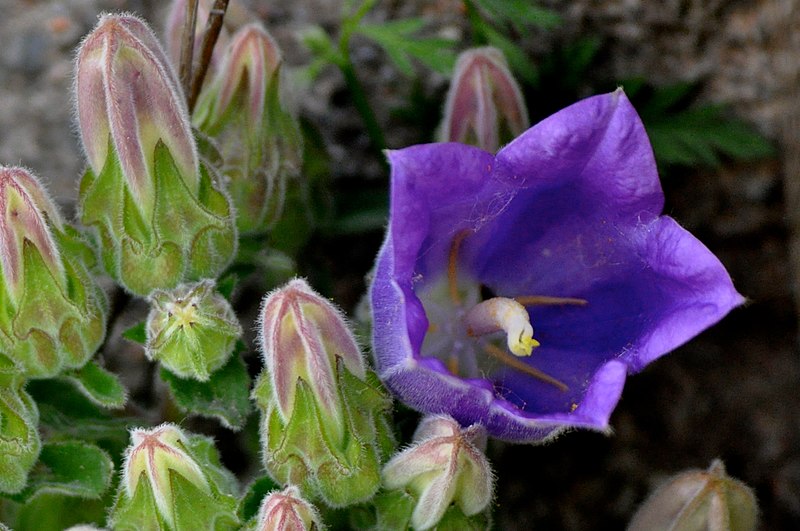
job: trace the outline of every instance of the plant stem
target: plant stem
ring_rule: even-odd
[[[199,61],[193,75],[190,90],[188,93],[188,100],[189,112],[191,113],[194,107],[205,77],[211,61],[212,54],[221,30],[225,14],[228,6],[229,0],[216,0],[210,12],[201,44]]]
[[[180,82],[185,94],[188,96],[191,87],[193,55],[195,36],[198,0],[188,0],[185,13],[180,54],[180,63],[179,68]]]

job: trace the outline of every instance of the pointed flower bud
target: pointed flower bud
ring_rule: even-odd
[[[238,522],[236,515],[235,481],[231,474],[222,468],[212,441],[205,437],[187,434],[173,424],[164,424],[152,429],[134,429],[131,433],[131,444],[126,453],[122,479],[109,526],[116,529],[234,529]]]
[[[260,342],[265,368],[254,390],[254,398],[262,411],[261,435],[266,469],[278,482],[298,485],[306,495],[324,500],[330,506],[344,506],[370,498],[378,488],[381,457],[392,450],[393,443],[386,416],[390,403],[373,373],[366,368],[362,355],[340,312],[328,301],[316,293],[302,280],[296,279],[266,296],[260,317]]]
[[[235,342],[242,335],[242,330],[234,312],[227,300],[215,291],[214,280],[204,280],[197,283],[183,284],[172,290],[155,290],[149,297],[152,308],[148,317],[146,329],[147,333],[146,352],[148,359],[160,361],[165,368],[182,378],[191,378],[207,382],[211,373],[225,364],[234,350]]]
[[[653,493],[649,499],[639,508],[629,525],[628,531],[641,531],[659,529],[667,529],[679,531],[701,529],[711,531],[752,531],[756,529],[758,521],[758,507],[753,491],[747,485],[727,475],[723,463],[719,460],[714,460],[708,470],[693,470],[685,471],[673,477]]]
[[[103,15],[94,30],[83,42],[77,55],[75,84],[78,123],[89,167],[81,182],[79,207],[83,224],[97,227],[100,232],[105,267],[118,282],[135,294],[146,295],[153,289],[174,287],[183,280],[214,276],[229,262],[234,252],[236,241],[229,200],[217,187],[214,174],[200,164],[185,105],[176,76],[153,33],[144,22],[130,15]]]
[[[519,87],[512,75],[501,50],[491,47],[469,49],[461,53],[457,61],[454,75],[447,97],[444,118],[440,129],[439,140],[443,142],[458,142],[473,145],[493,153],[500,147],[525,131],[530,125],[527,111],[523,97]]]
[[[237,210],[237,223],[241,231],[249,232],[267,229],[281,214],[287,178],[296,175],[300,169],[302,145],[298,123],[282,102],[280,90],[282,57],[277,45],[261,24],[253,23],[238,30],[225,50],[224,59],[214,79],[201,94],[193,119],[196,126],[219,143],[222,159],[222,172],[229,180],[228,186]]]
[[[24,380],[16,375],[12,375],[13,369],[0,358],[0,493],[10,494],[17,493],[25,487],[29,472],[38,458],[41,448],[41,443],[38,431],[39,414],[35,401],[23,390]]]
[[[7,355],[25,377],[46,377],[56,375],[62,368],[80,368],[97,349],[104,338],[107,309],[106,297],[87,269],[86,261],[94,261],[93,253],[75,230],[64,224],[58,210],[36,178],[24,168],[0,166],[0,301],[0,307],[5,318],[0,319],[0,357]]]
[[[449,416],[429,416],[422,420],[414,436],[414,443],[389,461],[385,466],[382,473],[384,486],[387,490],[379,496],[377,503],[379,522],[403,522],[402,527],[410,526],[416,530],[429,529],[439,524],[444,528],[468,528],[465,526],[444,526],[443,516],[449,521],[469,522],[470,517],[485,521],[486,515],[482,514],[492,500],[493,484],[493,475],[484,453],[487,435],[485,430],[479,423],[464,429]],[[413,497],[414,503],[403,503],[404,497]]]
[[[325,527],[316,508],[302,497],[298,488],[291,485],[282,491],[274,491],[266,495],[260,507],[257,518],[257,523],[245,528],[248,531],[323,531]]]

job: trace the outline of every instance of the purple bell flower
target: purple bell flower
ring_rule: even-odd
[[[609,418],[620,397],[626,377],[702,332],[744,301],[721,263],[706,247],[668,216],[660,216],[664,200],[649,140],[639,118],[622,90],[582,100],[537,124],[494,155],[466,145],[450,143],[422,145],[387,153],[392,167],[391,212],[386,239],[379,254],[371,292],[374,349],[379,377],[407,404],[425,413],[447,413],[464,425],[480,423],[497,439],[518,442],[538,442],[572,426],[607,431]]]

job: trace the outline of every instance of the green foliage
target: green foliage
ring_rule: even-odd
[[[445,74],[451,71],[455,62],[456,53],[454,49],[455,41],[451,39],[428,37],[422,37],[418,35],[425,25],[425,21],[419,17],[399,20],[389,21],[379,24],[360,24],[356,31],[379,44],[397,68],[407,76],[412,76],[414,72],[412,59],[416,59],[433,70]]]
[[[243,347],[240,342],[237,350],[228,363],[213,373],[208,381],[202,382],[191,379],[182,379],[163,369],[160,373],[162,379],[167,383],[177,406],[183,411],[196,415],[217,419],[225,426],[236,431],[243,427],[251,410],[251,404],[249,399],[250,379],[246,367],[239,354]]]
[[[281,489],[281,486],[268,476],[263,476],[253,481],[246,490],[241,499],[239,507],[239,516],[241,521],[247,521],[256,516],[262,501],[266,495],[270,492]]]
[[[775,156],[775,147],[749,124],[729,117],[724,106],[709,104],[699,106],[693,105],[691,99],[698,86],[691,83],[681,83],[659,87],[646,86],[640,79],[623,84],[636,105],[649,136],[659,165],[663,167],[678,166],[690,167],[695,166],[718,167],[725,160],[751,161]]]
[[[127,399],[127,392],[115,374],[107,371],[94,362],[89,362],[83,368],[65,374],[63,378],[74,385],[79,391],[96,404],[102,407],[115,409],[123,407]]]
[[[89,499],[99,499],[110,487],[114,468],[112,460],[105,451],[93,444],[77,440],[51,441],[44,444],[38,461],[30,475],[28,484],[24,491],[14,498],[19,501],[26,501],[46,493]]]

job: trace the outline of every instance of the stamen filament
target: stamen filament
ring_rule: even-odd
[[[559,380],[525,363],[491,343],[487,343],[483,345],[484,350],[491,356],[510,367],[558,388],[560,391],[565,392],[569,390],[568,386]]]
[[[458,290],[457,275],[458,255],[462,241],[468,236],[471,231],[468,229],[464,229],[455,235],[451,245],[448,262],[448,285],[450,297],[455,306],[461,306],[461,298]]]
[[[577,298],[558,297],[535,295],[529,295],[527,296],[519,296],[514,298],[517,302],[524,306],[536,306],[559,305],[571,305],[584,306],[588,304],[588,300]]]

